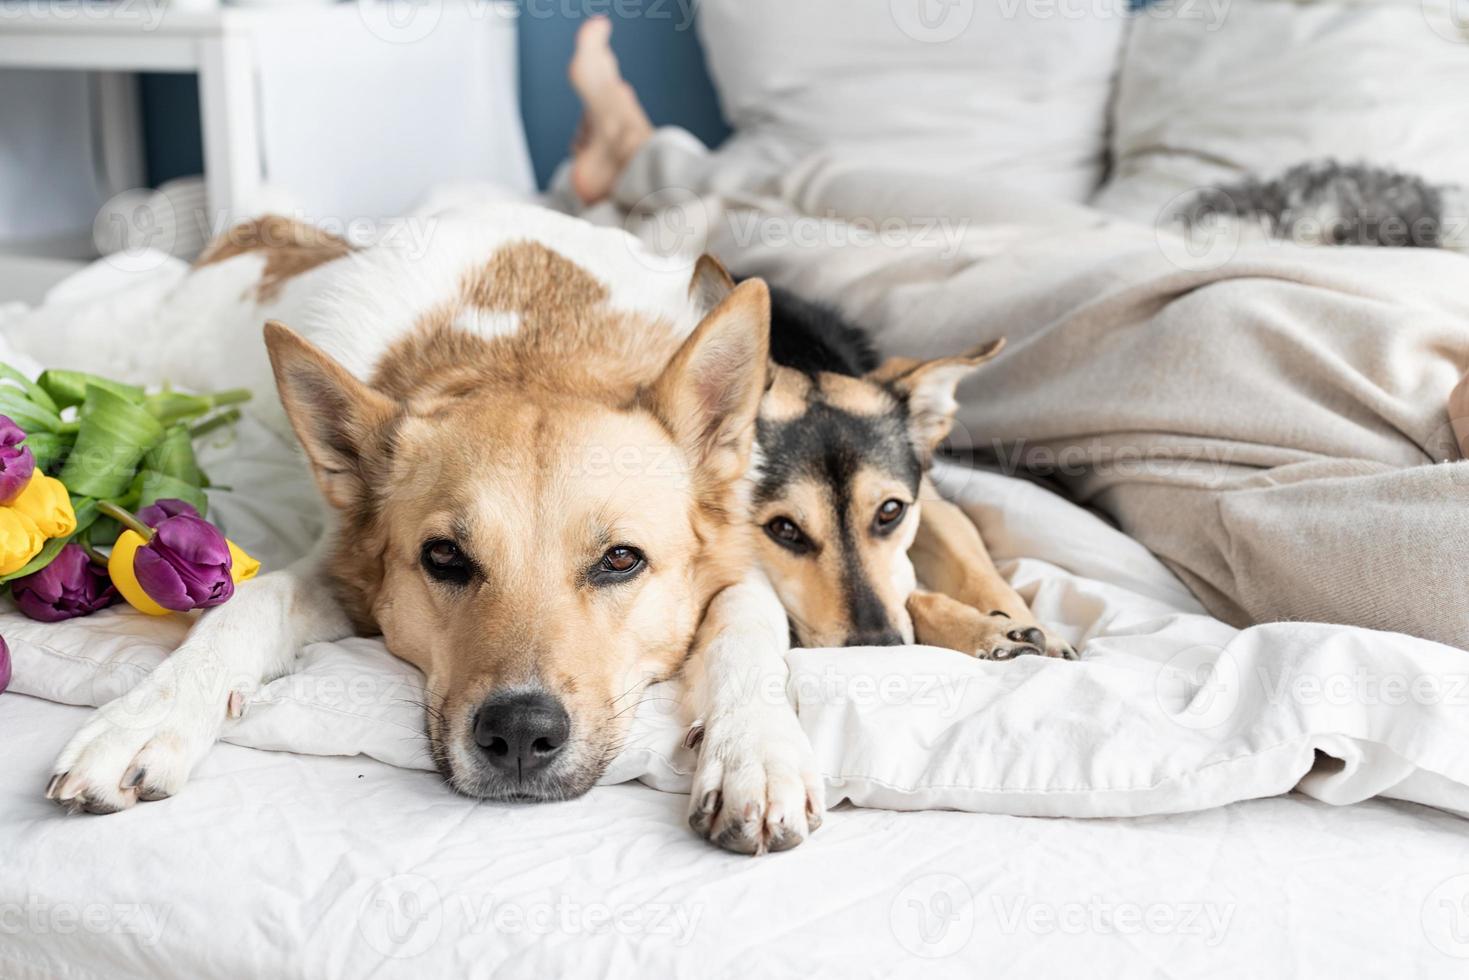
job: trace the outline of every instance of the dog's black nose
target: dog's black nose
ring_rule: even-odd
[[[527,777],[548,765],[558,754],[570,735],[570,718],[559,700],[544,693],[525,692],[491,697],[480,709],[474,724],[474,737],[489,762],[496,768],[511,774]]]
[[[902,645],[906,642],[902,635],[894,629],[886,628],[875,630],[864,630],[856,631],[848,635],[844,645],[850,647],[873,646],[891,646]]]

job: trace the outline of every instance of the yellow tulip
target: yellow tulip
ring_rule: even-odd
[[[67,536],[75,531],[77,525],[76,518],[67,490],[59,480],[45,475],[36,469],[27,485],[9,505],[9,509],[20,512],[30,519],[46,539]]]
[[[22,568],[39,553],[47,537],[31,518],[21,511],[11,507],[0,507],[0,575],[8,575]]]
[[[134,569],[134,561],[137,550],[146,543],[140,534],[131,530],[123,530],[116,540],[109,555],[108,566],[109,577],[119,593],[130,606],[144,613],[157,616],[167,615],[170,611],[152,600],[138,582]]]
[[[232,558],[231,575],[233,580],[236,584],[254,578],[261,568],[261,563],[249,555],[227,538],[226,543]]]

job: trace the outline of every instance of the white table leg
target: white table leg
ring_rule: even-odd
[[[106,180],[103,193],[110,197],[119,193],[143,187],[146,181],[140,96],[137,74],[128,72],[94,72],[93,77],[93,90],[97,99],[98,135],[102,167]]]
[[[253,55],[246,37],[203,38],[199,43],[199,83],[206,185],[209,202],[208,237],[218,234],[236,221],[249,216],[263,180],[262,161],[258,128]]]

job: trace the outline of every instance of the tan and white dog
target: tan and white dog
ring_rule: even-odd
[[[506,206],[467,220],[439,220],[421,256],[381,246],[361,250],[280,218],[248,223],[214,246],[168,301],[164,322],[256,331],[269,320],[260,354],[234,371],[270,371],[331,516],[331,529],[308,559],[242,586],[232,602],[203,614],[182,646],[127,695],[100,708],[62,751],[46,794],[74,811],[111,812],[176,793],[255,685],[287,671],[303,644],[381,632],[392,652],[423,670],[429,699],[427,733],[436,764],[455,790],[490,799],[554,800],[590,789],[617,753],[643,686],[683,669],[701,746],[689,811],[693,828],[720,846],[748,854],[794,846],[819,824],[825,803],[813,752],[782,692],[788,637],[784,611],[753,559],[747,478],[758,407],[767,382],[769,299],[763,283],[747,282],[711,304],[683,264],[658,258],[625,234],[532,207]]]
[[[589,790],[617,754],[644,686],[683,671],[698,760],[689,823],[717,845],[749,854],[795,846],[820,824],[824,792],[810,746],[783,692],[790,636],[806,646],[929,643],[996,660],[1031,653],[1073,659],[1076,651],[1039,624],[994,567],[972,522],[932,491],[922,473],[953,422],[955,385],[1000,349],[995,343],[966,356],[856,368],[812,323],[783,319],[772,351],[770,294],[758,279],[736,286],[712,258],[689,267],[647,252],[633,237],[537,208],[508,206],[437,223],[423,254],[382,246],[360,250],[321,232],[277,217],[246,223],[215,242],[164,305],[155,328],[193,356],[228,356],[234,377],[279,390],[284,417],[303,448],[330,518],[329,531],[303,562],[241,586],[233,602],[203,614],[183,645],[129,694],[102,707],[62,751],[46,794],[72,810],[106,813],[174,794],[258,684],[286,672],[305,643],[381,633],[391,652],[421,668],[426,680],[426,733],[435,763],[452,787],[472,797],[534,801],[564,799]],[[265,322],[263,346],[220,344],[221,331],[255,336]]]

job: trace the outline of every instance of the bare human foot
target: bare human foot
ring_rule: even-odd
[[[1469,374],[1467,373],[1450,394],[1448,402],[1448,412],[1456,439],[1458,443],[1462,459],[1469,460]]]
[[[583,117],[573,144],[571,178],[573,189],[585,205],[593,204],[607,197],[626,165],[652,134],[653,128],[633,89],[623,78],[610,44],[612,24],[605,16],[588,19],[578,30],[575,50],[568,69],[569,79],[583,105]]]

